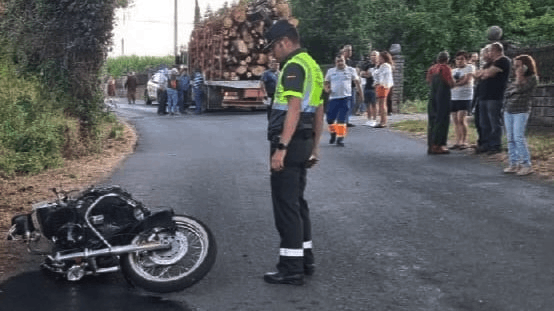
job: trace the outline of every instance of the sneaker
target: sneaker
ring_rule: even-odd
[[[523,176],[531,174],[534,172],[533,168],[530,166],[524,166],[518,170],[516,174],[516,175],[521,176]]]
[[[329,144],[334,144],[336,140],[336,133],[331,133],[330,136]]]
[[[364,124],[365,126],[374,127],[376,125],[376,121],[372,120],[369,120],[365,123]]]
[[[519,166],[517,165],[510,165],[510,166],[504,169],[503,172],[507,174],[513,173],[517,173],[519,169]]]

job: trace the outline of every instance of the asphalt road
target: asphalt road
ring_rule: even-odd
[[[214,268],[203,280],[187,290],[157,298],[129,289],[121,277],[116,276],[85,279],[78,283],[50,280],[33,268],[0,284],[0,310],[30,310],[38,306],[42,310],[211,310],[326,310],[487,311],[554,310],[554,237],[554,186],[530,177],[503,176],[499,164],[462,153],[439,156],[426,155],[426,143],[387,129],[376,129],[358,126],[351,129],[344,148],[328,145],[326,135],[321,142],[321,163],[309,172],[306,194],[311,208],[317,271],[302,287],[264,284],[263,274],[274,269],[278,254],[278,239],[271,208],[268,165],[268,145],[265,137],[266,117],[264,112],[222,112],[174,117],[156,115],[156,106],[120,104],[117,113],[135,125],[140,135],[136,151],[106,183],[122,185],[137,198],[152,207],[170,207],[200,219],[214,232],[218,245],[218,256]]]

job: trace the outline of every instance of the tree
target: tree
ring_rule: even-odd
[[[200,9],[198,4],[198,0],[195,0],[195,7],[194,24],[195,26],[199,24],[200,22],[201,16]]]

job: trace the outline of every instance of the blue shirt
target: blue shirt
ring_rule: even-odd
[[[182,91],[188,91],[190,87],[190,79],[188,75],[183,75],[179,80],[179,90]]]
[[[277,76],[277,71],[270,70],[266,70],[263,74],[261,78],[261,80],[264,84],[265,89],[268,94],[274,94],[275,92],[278,77]]]

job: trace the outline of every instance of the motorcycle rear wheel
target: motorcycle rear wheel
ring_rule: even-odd
[[[121,270],[125,277],[131,284],[152,292],[163,293],[179,291],[191,286],[204,277],[210,270],[215,262],[217,250],[214,236],[208,228],[200,221],[190,216],[176,215],[173,217],[178,229],[173,233],[163,228],[154,228],[151,234],[139,234],[133,239],[132,244],[140,244],[153,238],[167,240],[172,246],[169,250],[136,252],[126,254],[121,256]]]

